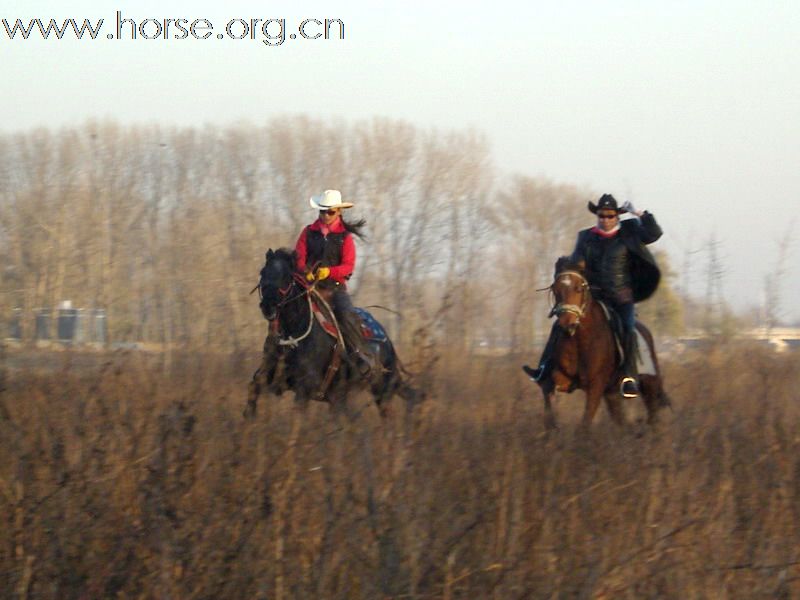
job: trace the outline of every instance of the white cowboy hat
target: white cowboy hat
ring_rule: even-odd
[[[322,194],[313,196],[310,199],[310,205],[317,210],[325,210],[338,208],[343,209],[352,207],[354,203],[346,202],[342,202],[341,193],[337,190],[325,190]]]

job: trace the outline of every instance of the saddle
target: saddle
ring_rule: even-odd
[[[611,329],[614,340],[618,362],[618,366],[622,365],[624,361],[624,327],[621,319],[617,312],[610,307],[604,300],[597,300],[603,310],[606,319]]]
[[[617,366],[621,368],[624,363],[624,326],[621,319],[616,311],[609,307],[606,302],[602,300],[597,300],[602,308],[613,335],[617,359]],[[637,338],[637,351],[636,361],[639,374],[656,374],[655,363],[649,346],[637,326],[635,330]]]

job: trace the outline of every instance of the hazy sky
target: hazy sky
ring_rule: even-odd
[[[800,191],[800,2],[689,1],[527,2],[424,2],[326,1],[134,1],[0,2],[0,18],[106,19],[99,40],[8,40],[0,23],[1,131],[10,132],[37,126],[76,125],[91,117],[182,125],[260,120],[289,112],[354,120],[376,115],[405,119],[421,127],[476,128],[488,134],[499,169],[582,185],[632,201],[656,214],[666,233],[656,246],[670,252],[679,266],[686,251],[702,248],[714,235],[727,270],[723,288],[736,308],[760,302],[765,274],[776,265],[778,239],[790,234],[794,240],[785,292],[786,316],[800,320],[800,238],[797,234]],[[287,36],[304,18],[337,18],[345,23],[345,40],[288,40],[280,46],[265,46],[259,33],[255,40],[215,39],[233,18],[285,18]],[[116,31],[116,10],[139,23],[145,19],[208,19],[216,28],[208,40],[106,40],[104,35]],[[703,293],[705,254],[699,253],[691,284]]]

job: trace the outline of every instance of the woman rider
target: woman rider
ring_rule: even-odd
[[[361,231],[365,224],[363,219],[353,223],[346,221],[341,211],[353,207],[352,202],[343,202],[339,190],[327,190],[310,198],[310,205],[319,212],[318,218],[302,230],[295,246],[297,257],[296,266],[298,270],[305,273],[308,281],[317,283],[317,287],[332,290],[331,303],[351,359],[355,359],[362,374],[370,369],[371,356],[361,332],[360,321],[353,308],[346,284],[354,271],[356,260],[356,252],[353,236],[364,237]]]

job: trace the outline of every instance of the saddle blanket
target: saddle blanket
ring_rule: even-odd
[[[388,337],[382,325],[365,309],[354,307],[353,310],[360,320],[361,330],[362,334],[366,341],[380,344],[386,342]],[[312,302],[312,310],[318,322],[328,334],[335,338],[339,337],[336,327],[332,321],[327,318],[316,302]]]
[[[388,337],[382,325],[366,310],[362,308],[354,307],[354,311],[359,317],[361,321],[361,326],[362,334],[367,341],[381,343],[386,341]]]

